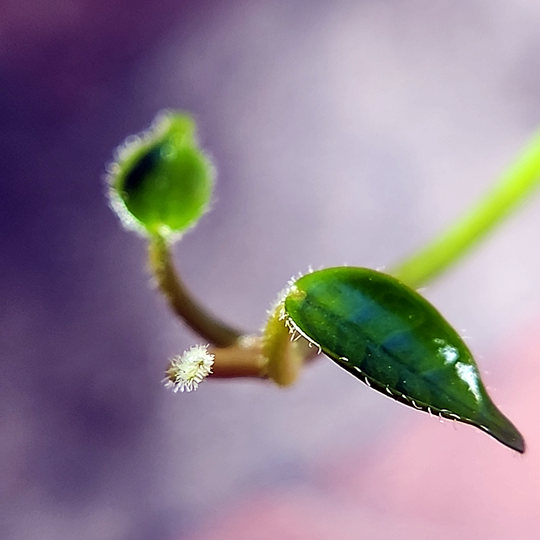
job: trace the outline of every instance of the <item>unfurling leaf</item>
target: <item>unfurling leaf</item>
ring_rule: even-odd
[[[481,380],[479,371],[470,351],[458,334],[435,308],[419,294],[391,276],[370,269],[350,267],[336,267],[313,272],[296,280],[289,290],[284,300],[284,312],[291,330],[296,331],[314,343],[337,364],[373,388],[407,405],[481,428],[503,444],[519,452],[524,452],[525,444],[522,436],[509,420],[499,411],[490,398]]]
[[[178,235],[194,225],[208,208],[214,181],[214,169],[209,159],[199,147],[195,135],[195,124],[189,115],[169,112],[158,116],[150,130],[138,136],[128,138],[124,144],[117,150],[117,160],[109,168],[109,178],[111,203],[126,226],[141,230],[151,235],[158,234],[167,238]]]

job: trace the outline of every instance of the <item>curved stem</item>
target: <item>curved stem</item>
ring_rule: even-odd
[[[149,248],[149,261],[150,267],[160,289],[167,299],[174,312],[186,322],[188,326],[209,342],[218,347],[228,347],[235,344],[242,335],[242,333],[216,318],[211,314],[192,297],[175,270],[170,251],[166,242],[161,236],[156,235],[150,239]]]
[[[161,291],[167,299],[173,311],[193,330],[214,346],[209,349],[215,356],[212,378],[236,378],[240,377],[257,378],[267,378],[267,361],[262,351],[262,337],[245,335],[221,321],[211,314],[192,297],[176,270],[172,258],[170,250],[165,239],[159,235],[155,235],[149,241],[149,262],[152,273]],[[314,356],[313,351],[306,346],[302,348],[297,343],[295,346],[305,359],[309,360]]]
[[[440,235],[430,244],[388,272],[410,286],[416,288],[436,277],[459,259],[499,223],[521,202],[527,198],[540,183],[540,130],[535,135],[530,143],[512,165],[503,174],[499,181],[486,196],[454,225]]]

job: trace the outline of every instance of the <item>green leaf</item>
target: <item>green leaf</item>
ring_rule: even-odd
[[[198,146],[195,136],[195,123],[188,115],[169,112],[158,117],[149,131],[139,136],[129,138],[117,152],[117,161],[109,168],[112,205],[124,223],[129,227],[144,231],[152,235],[158,234],[165,237],[176,236],[194,225],[208,208],[214,182],[214,169],[209,159]]]
[[[412,407],[470,424],[482,429],[505,445],[519,452],[524,452],[525,444],[521,435],[513,425],[495,406],[486,391],[471,352],[457,333],[434,307],[419,294],[391,276],[366,268],[338,267],[313,272],[298,279],[291,287],[284,300],[284,310],[290,327],[320,347],[322,351],[344,369],[373,388],[394,399]]]

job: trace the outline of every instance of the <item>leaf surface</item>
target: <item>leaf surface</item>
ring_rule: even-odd
[[[391,276],[367,268],[337,267],[313,272],[298,279],[292,286],[284,300],[284,310],[290,326],[320,347],[324,353],[341,367],[376,390],[407,405],[481,428],[503,444],[519,452],[524,452],[525,444],[522,436],[510,421],[497,409],[486,390],[471,352],[462,339],[436,308],[419,294]]]

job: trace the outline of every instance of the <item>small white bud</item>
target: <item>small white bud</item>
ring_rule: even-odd
[[[196,390],[199,383],[211,373],[215,358],[214,355],[208,352],[208,345],[195,345],[181,355],[171,358],[164,382],[166,386],[172,388],[174,392],[190,392]]]

